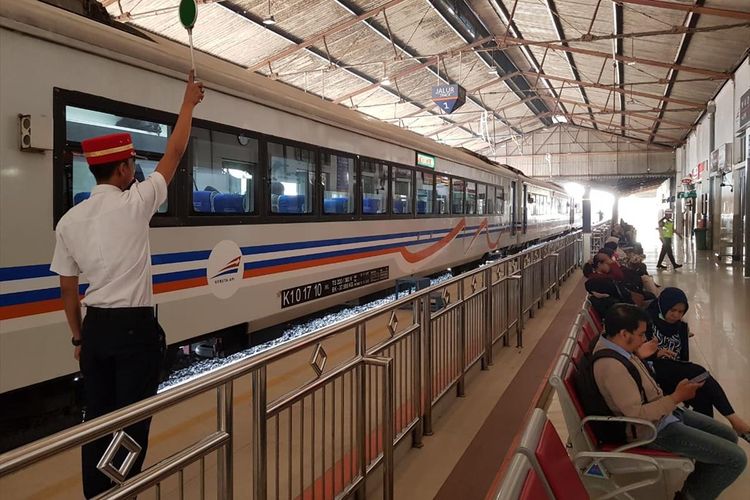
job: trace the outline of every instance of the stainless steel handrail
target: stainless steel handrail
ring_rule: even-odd
[[[217,452],[217,498],[233,498],[234,473],[233,383],[248,374],[252,382],[252,490],[256,499],[266,499],[269,494],[269,473],[277,492],[284,487],[289,494],[298,486],[297,497],[322,478],[324,490],[330,486],[334,495],[358,490],[366,495],[366,478],[376,466],[383,466],[383,493],[389,499],[393,493],[393,447],[411,432],[413,445],[420,446],[422,435],[432,433],[432,406],[455,385],[460,395],[464,393],[464,374],[481,360],[483,370],[491,366],[493,345],[501,339],[506,346],[511,329],[515,327],[518,347],[522,345],[524,316],[542,304],[578,264],[583,253],[580,231],[533,246],[523,251],[403,297],[382,307],[347,319],[212,372],[127,407],[0,455],[0,480],[41,461],[113,433],[209,391],[216,391],[217,430],[108,491],[102,498],[119,498],[140,492],[179,472],[181,493],[184,468],[200,459],[201,485],[205,474],[205,457]],[[354,331],[352,354],[336,366],[321,368],[316,378],[269,402],[267,367],[304,350],[320,350],[326,341]],[[304,442],[295,463],[286,462],[288,480],[281,484],[281,461],[292,461],[291,442],[302,439],[291,427],[296,418],[299,433],[317,433],[321,427],[322,458],[313,444],[307,455]],[[387,332],[391,338],[368,345],[367,324],[388,317]],[[315,471],[320,457],[323,466],[341,467],[341,484],[326,484],[326,471]],[[270,419],[275,419],[275,446],[269,444]],[[304,422],[306,400],[312,408],[310,426]],[[314,421],[316,400],[323,398],[318,424]],[[350,442],[346,456],[352,467],[343,466],[346,433]],[[398,325],[398,314],[411,317],[410,324]],[[287,421],[289,430],[285,435],[279,428],[280,417]],[[290,452],[283,458],[279,440],[285,440]],[[292,485],[292,464],[302,477]],[[341,426],[338,447],[335,442],[337,425]],[[267,468],[273,454],[273,475]],[[379,370],[380,376],[370,375],[370,370]],[[372,435],[383,436],[373,442]]]

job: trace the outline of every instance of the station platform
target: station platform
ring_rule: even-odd
[[[510,451],[516,447],[519,436],[537,402],[545,397],[546,380],[563,341],[570,329],[585,297],[581,274],[578,272],[561,287],[560,301],[548,301],[525,326],[523,348],[500,348],[490,370],[472,372],[465,397],[450,402],[450,407],[434,421],[435,434],[424,438],[424,448],[404,455],[395,471],[395,498],[436,499],[484,499],[494,490],[500,478],[499,472],[506,464]]]
[[[536,407],[542,407],[564,442],[568,432],[557,395],[546,384],[559,352],[585,297],[582,276],[578,273],[562,286],[560,301],[546,304],[526,325],[524,349],[504,349],[496,355],[494,366],[488,371],[476,371],[465,397],[452,401],[450,408],[435,420],[436,435],[424,438],[424,448],[401,457],[395,472],[395,498],[492,499],[520,441],[521,433]],[[750,280],[743,279],[741,266],[718,264],[711,251],[696,252],[692,241],[675,240],[675,256],[685,266],[678,270],[656,270],[656,262],[659,252],[658,239],[646,239],[645,249],[649,271],[661,286],[674,286],[685,290],[691,302],[686,318],[695,334],[690,341],[692,360],[706,367],[725,389],[738,415],[747,419],[750,415],[750,335],[745,334],[750,320]],[[745,499],[750,488],[750,471],[746,470],[738,480],[720,496],[722,500]],[[646,490],[645,496],[632,493],[635,498],[655,498],[652,491]],[[739,439],[740,446],[750,455],[750,444]],[[727,422],[717,412],[716,419]]]

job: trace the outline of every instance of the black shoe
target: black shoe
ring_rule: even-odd
[[[667,269],[667,266],[659,264],[655,267],[658,269]]]
[[[684,266],[681,264],[673,264],[673,268],[675,269],[679,269],[680,268]]]

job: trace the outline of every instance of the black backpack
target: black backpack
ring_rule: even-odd
[[[623,364],[637,384],[641,397],[642,404],[647,401],[643,387],[641,376],[638,370],[629,360],[619,353],[611,349],[602,349],[593,354],[587,354],[580,360],[574,380],[579,399],[586,416],[616,416],[608,406],[597,385],[594,377],[593,368],[596,361],[603,358],[614,358]],[[607,443],[624,443],[628,441],[627,429],[629,424],[622,422],[590,422],[593,432],[600,444]],[[634,430],[631,437],[635,439]]]

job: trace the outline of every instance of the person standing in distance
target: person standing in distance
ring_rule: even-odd
[[[662,242],[662,245],[656,268],[661,269],[665,269],[668,267],[661,264],[665,256],[668,257],[674,269],[682,268],[682,265],[675,262],[672,245],[672,240],[674,236],[674,223],[672,219],[672,210],[667,210],[664,217],[659,220],[659,224],[660,238]]]
[[[195,81],[191,70],[177,122],[167,143],[164,155],[151,175],[142,182],[135,182],[135,151],[130,134],[118,133],[84,140],[81,148],[97,183],[89,199],[71,208],[60,220],[56,228],[56,246],[50,269],[60,276],[61,295],[67,320],[71,331],[75,357],[84,376],[85,420],[95,418],[156,394],[161,360],[162,341],[154,314],[149,236],[149,220],[167,197],[167,188],[186,149],[191,129],[193,108],[204,98],[203,84]],[[112,488],[112,481],[95,467],[112,439],[107,436],[86,445],[82,448],[82,473],[84,496],[90,498]],[[143,448],[128,476],[140,473],[147,449],[150,419],[131,425],[124,431]],[[90,283],[83,299],[79,298],[79,277],[82,273]],[[81,301],[87,309],[82,321]]]

